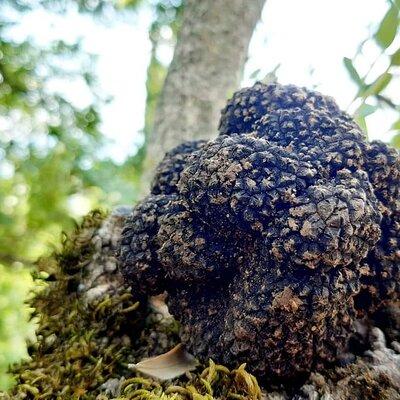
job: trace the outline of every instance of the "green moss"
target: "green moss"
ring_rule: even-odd
[[[161,322],[148,313],[146,306],[133,302],[131,294],[127,291],[88,305],[83,302],[78,293],[78,285],[94,251],[91,240],[104,219],[106,215],[95,210],[83,220],[71,235],[64,235],[62,252],[38,261],[39,277],[45,284],[32,301],[38,323],[37,341],[29,347],[30,360],[13,366],[11,370],[17,383],[10,393],[0,393],[1,399],[60,399],[109,400],[113,398],[121,400],[136,399],[191,399],[196,400],[220,398],[245,399],[260,399],[260,390],[254,377],[247,373],[243,366],[231,371],[210,361],[209,366],[172,383],[162,383],[143,377],[129,369],[128,364],[135,363],[159,350],[161,340],[168,346],[172,346],[178,342],[178,324],[173,320]],[[101,386],[113,378],[119,387],[119,395],[112,396]]]
[[[194,374],[190,374],[187,381],[176,384],[162,385],[154,380],[137,377],[132,378],[125,381],[122,387],[122,397],[117,398],[119,399],[168,400],[176,399],[181,400],[190,399],[197,400],[228,399],[261,399],[261,391],[256,379],[245,370],[245,365],[242,365],[237,369],[231,371],[227,368],[221,365],[217,365],[210,359],[209,366]]]

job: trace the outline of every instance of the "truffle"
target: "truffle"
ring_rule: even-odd
[[[181,144],[167,153],[156,169],[155,175],[151,187],[151,193],[156,195],[161,194],[172,194],[176,192],[176,186],[180,178],[181,173],[186,164],[188,157],[203,146],[205,142],[204,140],[199,140],[195,141],[188,141]]]
[[[400,159],[398,151],[379,141],[372,141],[367,150],[365,167],[376,196],[379,201],[379,208],[383,215],[381,226],[382,234],[378,242],[370,252],[362,270],[364,274],[361,278],[362,290],[356,299],[358,307],[361,311],[366,310],[370,313],[376,310],[381,306],[398,300],[400,291]]]
[[[120,267],[135,294],[156,294],[167,290],[169,311],[181,322],[181,339],[190,352],[202,360],[209,358],[233,366],[246,362],[250,370],[258,376],[274,380],[297,377],[335,361],[351,334],[356,315],[371,313],[382,303],[397,300],[399,291],[400,157],[396,151],[379,142],[368,143],[360,127],[327,96],[291,85],[258,84],[236,93],[222,112],[219,136],[210,141],[179,146],[167,155],[158,170],[151,195],[140,204],[126,223],[121,242]]]
[[[169,197],[161,195],[150,195],[137,204],[132,214],[127,218],[120,242],[119,255],[124,265],[123,271],[124,277],[130,283],[133,293],[138,297],[155,294],[164,291],[164,275],[157,254],[156,239],[160,226],[160,216],[167,211],[167,205],[169,201]]]
[[[294,85],[281,85],[277,83],[265,84],[258,82],[252,87],[237,91],[227,103],[226,107],[223,109],[219,125],[219,131],[221,134],[242,133],[247,133],[253,131],[255,123],[265,115],[272,114],[276,111],[293,110],[302,110],[303,112],[317,110],[322,110],[332,115],[340,115],[351,122],[351,118],[342,113],[336,103],[331,97],[325,96],[317,92],[298,87]]]

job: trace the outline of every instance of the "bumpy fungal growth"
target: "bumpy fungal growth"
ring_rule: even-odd
[[[153,194],[142,202],[128,221],[122,235],[120,258],[121,269],[129,283],[140,292],[151,294],[167,291],[169,311],[181,322],[181,338],[191,352],[203,361],[209,358],[233,366],[246,362],[253,373],[271,379],[297,377],[335,361],[344,347],[353,329],[353,322],[357,315],[372,313],[381,303],[397,301],[399,292],[400,222],[400,156],[381,142],[368,143],[360,129],[329,97],[293,86],[257,83],[254,87],[236,92],[222,113],[219,137],[206,143],[182,145],[169,153],[161,164],[153,185]]]
[[[149,195],[140,203],[135,208],[131,216],[127,218],[121,242],[120,255],[126,265],[133,265],[135,269],[123,269],[125,277],[131,282],[132,292],[138,295],[156,294],[163,290],[163,275],[156,251],[155,241],[160,225],[159,218],[165,210],[170,198],[164,196]]]
[[[188,157],[194,152],[200,149],[204,145],[205,141],[201,140],[195,141],[188,141],[181,144],[167,153],[157,168],[151,189],[151,194],[172,194],[176,192],[178,183],[180,178],[180,175],[186,164]]]
[[[358,298],[359,308],[374,311],[381,303],[393,302],[399,299],[400,285],[400,158],[398,152],[394,149],[381,142],[372,141],[368,149],[365,167],[377,198],[383,217],[381,224],[382,234],[377,244],[370,252],[363,269],[362,284],[362,289]]]
[[[243,89],[236,92],[223,109],[219,126],[220,134],[243,133],[251,132],[254,128],[254,124],[266,115],[272,115],[276,112],[299,110],[305,111],[322,110],[333,115],[340,115],[344,118],[350,121],[350,117],[342,113],[336,103],[331,97],[325,96],[317,92],[298,87],[294,85],[288,85],[272,84],[266,85],[258,81],[253,87]]]

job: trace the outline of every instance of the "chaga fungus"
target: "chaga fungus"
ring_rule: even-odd
[[[181,322],[181,340],[200,361],[209,358],[234,367],[246,361],[249,369],[259,377],[277,380],[297,377],[335,361],[353,331],[353,322],[356,317],[374,312],[380,304],[397,301],[399,292],[400,233],[400,158],[396,151],[379,142],[369,143],[356,123],[328,97],[296,86],[258,83],[236,93],[222,112],[219,137],[208,142],[192,142],[181,145],[166,155],[159,167],[149,196],[140,203],[127,221],[123,232],[119,257],[121,269],[134,293],[151,295],[167,291],[169,311]]]

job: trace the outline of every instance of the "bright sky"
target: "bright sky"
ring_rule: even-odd
[[[260,78],[280,64],[277,74],[281,83],[291,83],[313,87],[336,98],[342,108],[346,109],[354,96],[356,89],[349,78],[342,62],[344,55],[351,58],[362,40],[366,38],[371,27],[375,26],[386,11],[387,5],[386,0],[267,0],[266,6],[251,43],[248,63],[245,70],[244,86],[252,83],[251,74],[260,69]],[[35,12],[25,17],[14,34],[18,37],[31,36],[40,42],[48,42],[49,38],[62,38],[68,41],[81,36],[85,50],[98,56],[96,68],[102,91],[113,97],[112,103],[106,105],[102,111],[103,124],[102,130],[114,142],[105,151],[117,161],[123,161],[126,156],[133,153],[144,124],[145,90],[146,70],[149,59],[150,47],[148,28],[152,18],[150,10],[144,7],[139,12],[122,20],[96,23],[89,17],[73,13],[58,17],[44,12]],[[389,129],[388,118],[381,114],[369,117],[370,137],[385,139],[381,135]],[[85,105],[91,97],[77,84],[63,83],[59,89],[65,91],[76,104]],[[370,62],[377,55],[377,48],[366,48],[366,57]],[[168,62],[172,51],[165,51],[164,58]],[[366,64],[358,66],[361,71],[367,68]]]

